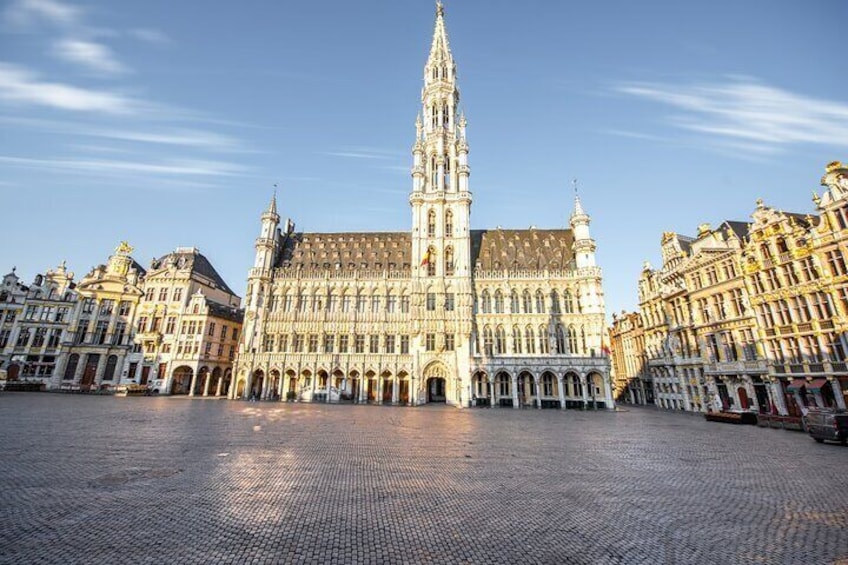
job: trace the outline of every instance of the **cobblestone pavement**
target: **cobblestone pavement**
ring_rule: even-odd
[[[701,417],[636,408],[617,413],[534,410],[328,406],[175,398],[119,398],[50,394],[4,393],[0,397],[0,563],[652,563],[848,563],[848,449],[835,444],[819,445],[801,433],[704,422]]]

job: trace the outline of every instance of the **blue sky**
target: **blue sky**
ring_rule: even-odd
[[[178,246],[197,246],[210,258],[230,285],[242,293],[261,214],[277,182],[281,212],[305,231],[409,230],[410,148],[434,17],[433,1],[255,1],[251,2],[13,0],[0,3],[0,197],[2,204],[0,271],[16,266],[26,281],[65,259],[78,277],[106,259],[120,240],[128,239],[142,265]],[[566,226],[572,205],[571,179],[577,176],[604,272],[608,312],[636,306],[636,281],[644,259],[659,264],[659,239],[664,230],[694,234],[699,223],[748,218],[757,197],[780,209],[812,213],[811,196],[828,161],[848,159],[848,79],[844,73],[846,2],[773,0],[532,2],[455,0],[446,2],[447,23],[469,126],[473,228]]]

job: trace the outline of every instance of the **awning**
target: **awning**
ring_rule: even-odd
[[[807,386],[807,381],[804,379],[793,379],[789,385],[787,386],[786,391],[792,393],[797,392],[803,387]]]
[[[827,378],[819,378],[813,380],[807,384],[807,391],[817,391],[824,387],[824,386],[829,384]]]

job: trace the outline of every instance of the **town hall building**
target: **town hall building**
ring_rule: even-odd
[[[345,400],[362,403],[415,405],[438,403],[465,406],[560,408],[613,408],[608,352],[603,343],[605,311],[601,269],[595,265],[595,242],[590,235],[590,219],[576,194],[568,229],[472,229],[470,218],[472,199],[469,182],[467,122],[459,107],[456,66],[448,41],[443,8],[439,2],[430,53],[424,69],[424,84],[412,153],[411,230],[407,232],[333,233],[297,232],[291,220],[282,225],[275,196],[261,218],[261,231],[255,245],[255,263],[249,271],[243,332],[234,366],[235,381],[229,397],[289,400]]]

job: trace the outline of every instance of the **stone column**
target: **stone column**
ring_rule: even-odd
[[[215,394],[216,397],[220,397],[221,395],[223,384],[224,376],[224,372],[222,371],[218,379]]]
[[[189,396],[195,396],[195,390],[196,382],[199,370],[195,370],[192,372],[192,376],[190,384],[189,392]]]
[[[614,399],[612,395],[611,384],[609,380],[609,376],[603,380],[605,403],[607,409],[614,409],[615,405]]]
[[[208,370],[207,370],[206,374],[206,378],[204,383],[204,387],[202,395],[203,397],[207,397],[209,394],[210,383],[212,372]]]
[[[517,385],[518,377],[512,374],[511,378],[513,406],[514,409],[518,409],[520,406],[518,396],[518,387]]]
[[[566,379],[565,374],[561,376],[557,376],[558,395],[561,409],[564,410],[566,406],[564,394],[565,387],[566,383]]]
[[[770,386],[768,387],[773,396],[773,402],[779,414],[784,416],[788,415],[788,408],[786,405],[783,390],[783,384],[779,378],[774,378],[771,382]]]
[[[375,403],[382,406],[383,400],[383,387],[384,379],[381,375],[375,378],[376,385],[377,384],[375,396]]]
[[[399,400],[399,380],[397,375],[393,375],[391,380],[392,384],[392,405],[397,405]]]
[[[536,395],[537,409],[541,409],[542,393],[539,376],[533,374],[533,378],[535,385],[536,391]]]
[[[497,396],[497,391],[495,382],[494,377],[490,376],[487,381],[489,385],[491,394],[490,395],[490,403],[492,407],[496,407],[500,405]]]
[[[831,387],[832,387],[837,406],[842,409],[846,409],[844,395],[841,389],[839,380],[835,377],[830,383]]]
[[[580,380],[582,392],[582,398],[584,410],[588,408],[588,389],[586,375],[581,373]]]

